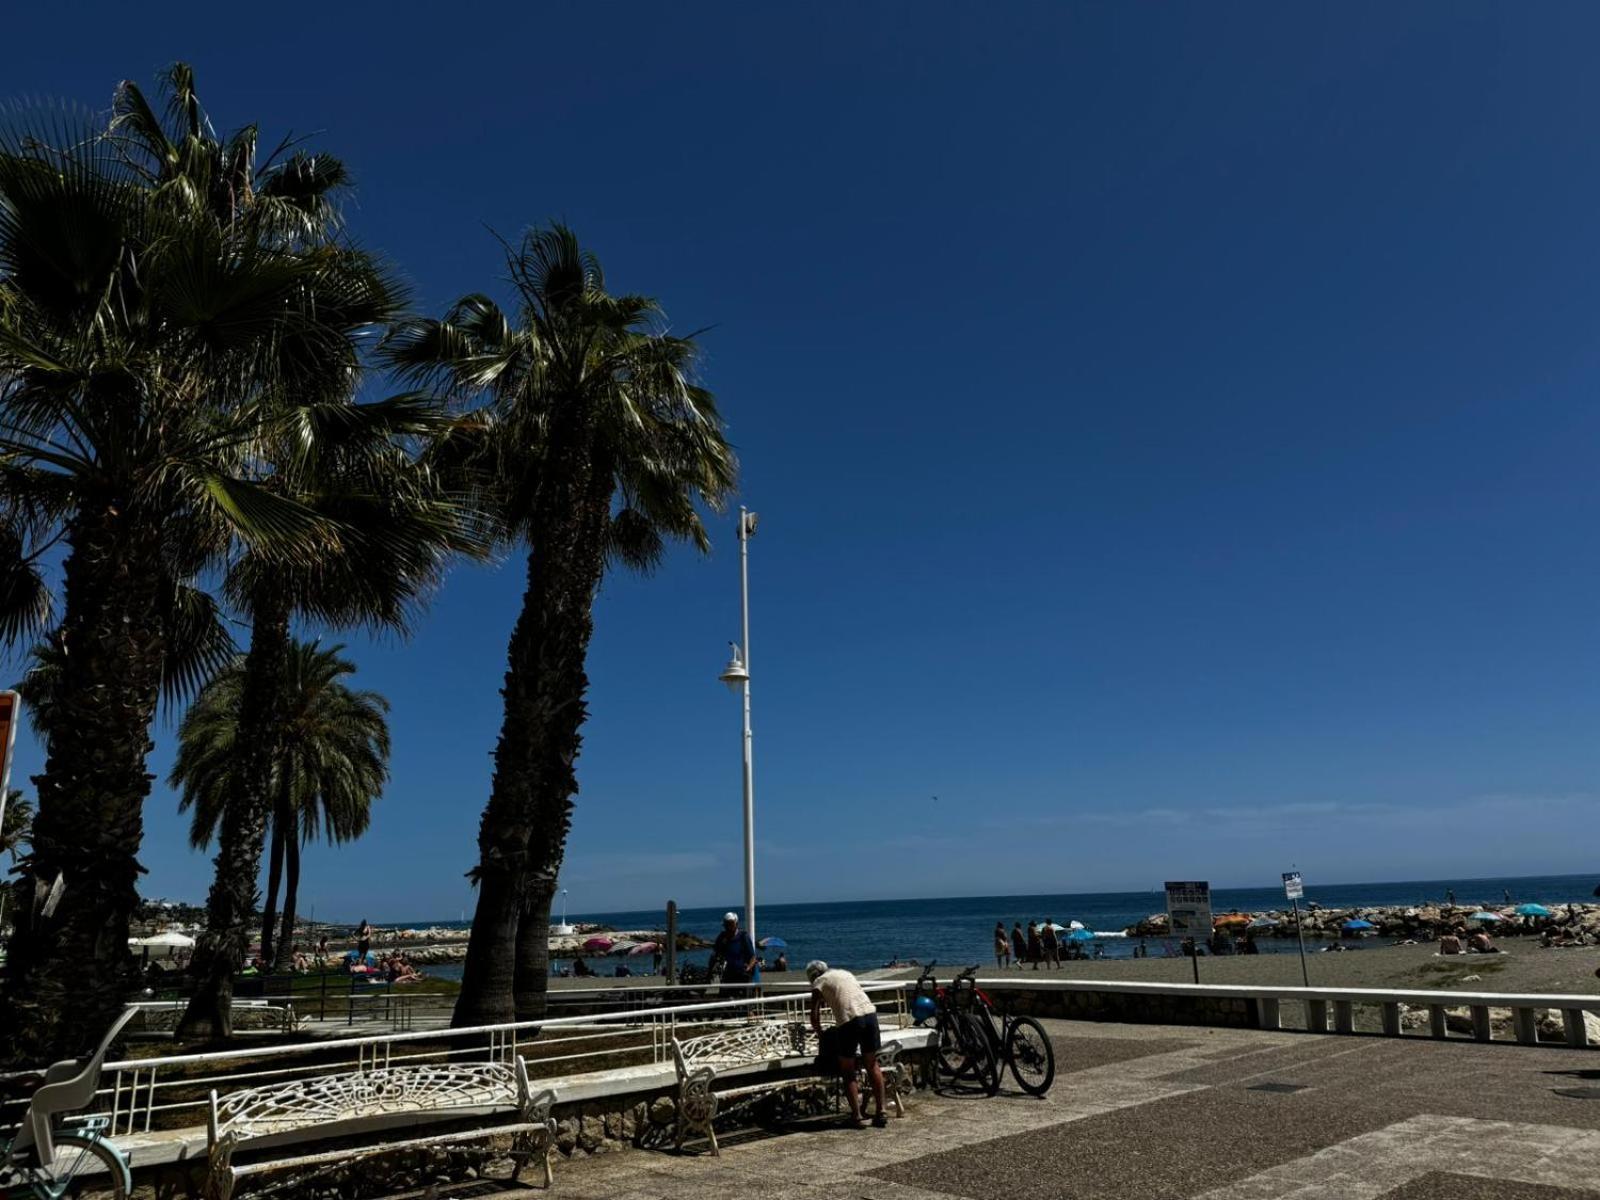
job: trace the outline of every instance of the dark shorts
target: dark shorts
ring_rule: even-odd
[[[829,1051],[838,1058],[857,1058],[867,1055],[876,1055],[881,1047],[881,1037],[877,1013],[871,1013],[853,1019],[829,1031],[832,1035]]]

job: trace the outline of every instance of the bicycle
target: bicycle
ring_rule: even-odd
[[[997,1014],[992,1000],[975,985],[976,964],[957,974],[948,989],[934,985],[931,963],[917,982],[918,994],[927,994],[931,986],[941,1013],[938,1053],[944,1070],[948,1036],[952,1079],[958,1073],[982,1079],[989,1095],[998,1092],[1000,1065],[1009,1069],[1018,1086],[1028,1094],[1043,1097],[1054,1082],[1055,1066],[1053,1046],[1043,1026],[1033,1017]],[[981,1063],[970,1062],[971,1052],[966,1044],[975,1032],[980,1035],[993,1063],[992,1077],[980,1071]]]
[[[128,1156],[105,1135],[111,1118],[99,1113],[62,1122],[60,1115],[82,1109],[92,1101],[98,1085],[101,1066],[112,1043],[138,1009],[130,1007],[119,1017],[92,1056],[83,1062],[71,1059],[54,1064],[41,1076],[22,1077],[30,1086],[38,1082],[18,1130],[11,1139],[0,1144],[0,1195],[10,1200],[62,1200],[66,1197],[107,1197],[124,1200],[132,1190]],[[103,1179],[94,1167],[104,1168]]]

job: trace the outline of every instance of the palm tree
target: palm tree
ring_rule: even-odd
[[[327,358],[315,388],[286,400],[282,417],[252,450],[261,485],[337,525],[343,535],[336,549],[299,564],[286,564],[246,550],[228,576],[226,592],[252,626],[243,679],[238,750],[245,767],[233,777],[240,794],[221,813],[214,878],[208,901],[207,926],[191,966],[197,986],[177,1030],[180,1037],[227,1036],[232,980],[248,946],[263,844],[276,800],[266,785],[275,761],[286,751],[274,713],[286,702],[293,614],[309,614],[329,624],[404,625],[414,600],[437,580],[446,550],[461,546],[459,507],[436,488],[431,472],[416,463],[406,447],[439,427],[437,409],[426,397],[404,396],[362,405],[350,402],[358,363],[348,354]],[[124,84],[118,94],[112,136],[158,192],[204,209],[218,220],[257,219],[274,245],[314,262],[337,250],[337,196],[349,178],[337,159],[297,151],[281,162],[282,147],[258,167],[254,126],[222,139],[213,133],[196,93],[192,71],[180,64],[166,76],[167,119],[161,119],[136,85]],[[274,870],[263,930],[263,957],[272,960],[271,916],[278,877]],[[275,838],[274,865],[281,863],[285,842]],[[369,263],[369,283],[382,279]]]
[[[547,973],[549,909],[570,823],[587,690],[586,654],[593,628],[592,606],[608,557],[646,571],[658,561],[669,537],[708,547],[695,502],[720,505],[734,484],[735,466],[712,395],[693,381],[696,342],[663,332],[660,307],[649,297],[607,294],[600,264],[560,225],[528,233],[506,256],[517,307],[512,317],[482,294],[461,299],[444,319],[404,322],[386,341],[384,355],[404,376],[441,384],[483,402],[434,447],[433,460],[475,482],[481,506],[496,519],[500,539],[527,547],[526,591],[510,640],[491,795],[480,821],[477,901],[455,1020],[458,1026],[537,1016],[543,1013]]]
[[[371,806],[386,782],[390,744],[386,719],[387,703],[377,692],[351,690],[343,680],[355,672],[354,665],[342,657],[343,645],[324,648],[293,639],[290,644],[280,706],[274,715],[279,752],[267,784],[273,799],[271,822],[279,863],[287,868],[287,883],[276,967],[291,961],[302,843],[325,833],[330,842],[350,841],[367,831]],[[191,842],[199,849],[215,838],[228,808],[247,792],[239,786],[242,702],[249,685],[244,657],[239,658],[206,686],[180,725],[178,754],[170,776],[171,786],[181,789],[180,807],[191,812]]]
[[[10,945],[0,1035],[19,1058],[74,1053],[97,1036],[121,1004],[128,920],[135,905],[150,724],[176,636],[166,604],[175,581],[192,580],[234,544],[287,564],[316,562],[340,547],[340,526],[265,485],[256,451],[265,437],[282,435],[285,396],[326,397],[335,376],[347,387],[361,335],[393,317],[397,293],[365,255],[331,243],[308,255],[285,237],[285,204],[247,205],[221,216],[141,160],[128,142],[81,119],[47,114],[20,117],[0,132],[0,586],[0,634],[14,643],[39,634],[52,619],[51,547],[62,546],[60,615],[51,643],[59,658],[44,770],[36,779],[38,814],[22,881],[61,890],[52,914],[23,920]]]

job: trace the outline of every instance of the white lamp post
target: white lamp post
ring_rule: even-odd
[[[743,768],[745,928],[754,944],[757,936],[755,894],[752,741],[750,691],[750,638],[748,564],[748,541],[755,533],[758,515],[740,507],[739,527],[742,623],[743,645],[731,644],[732,657],[719,677],[731,690],[742,691],[743,709],[742,758]]]

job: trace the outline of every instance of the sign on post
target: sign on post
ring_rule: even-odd
[[[1295,928],[1302,970],[1303,984],[1309,988],[1309,978],[1305,955],[1300,912],[1297,901],[1304,896],[1303,876],[1297,870],[1281,874],[1286,896],[1293,904]]]
[[[1303,897],[1304,893],[1302,875],[1296,871],[1281,874],[1286,896],[1289,900],[1297,900]]]
[[[1179,938],[1209,939],[1213,930],[1210,887],[1207,881],[1170,881],[1165,884],[1167,909],[1169,921],[1169,936]]]

